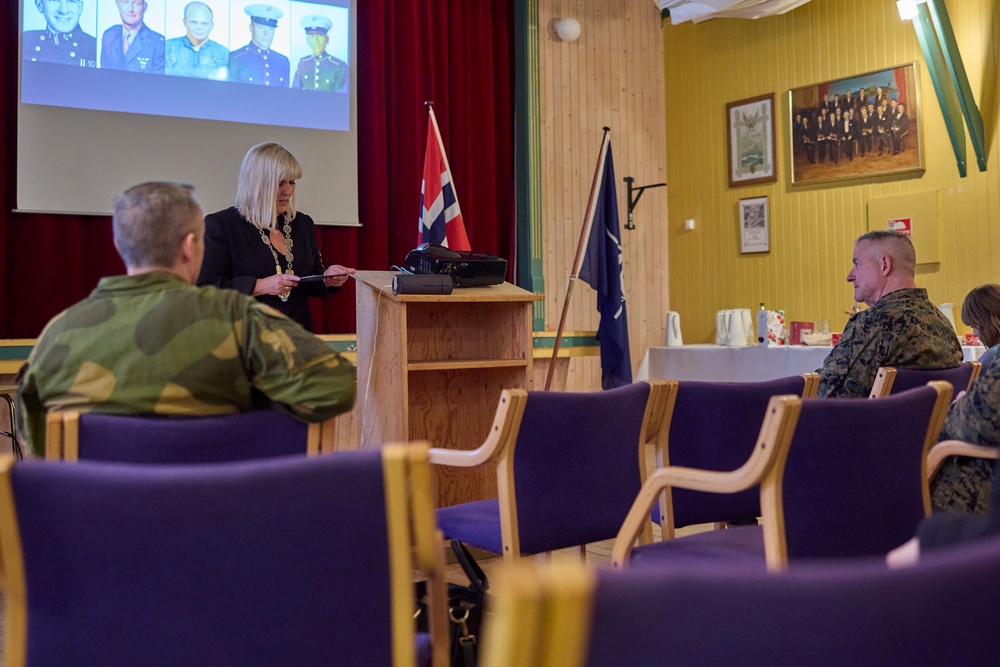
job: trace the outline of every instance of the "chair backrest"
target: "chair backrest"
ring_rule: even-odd
[[[617,532],[642,484],[645,467],[642,452],[650,420],[662,418],[649,408],[651,389],[649,382],[639,382],[606,391],[581,393],[529,391],[515,445],[505,452],[512,468],[512,480],[507,480],[504,471],[505,461],[498,462],[498,486],[503,523],[510,523],[511,539],[516,540],[519,553],[539,553],[613,538]],[[513,516],[503,516],[503,512],[514,512]]]
[[[68,412],[50,412],[47,418],[46,459],[85,460],[130,463],[218,463],[299,454],[319,454],[321,424],[306,424],[284,413],[272,409],[240,413],[193,417],[175,417]]]
[[[794,569],[779,576],[729,569],[684,569],[587,572],[562,562],[555,568],[517,570],[497,579],[494,588],[496,603],[484,635],[484,667],[565,667],[672,664],[685,665],[854,665],[981,664],[997,654],[996,626],[1000,623],[1000,537],[977,543],[970,543],[927,558],[911,568],[888,570],[881,559],[817,564]]]
[[[7,582],[7,664],[136,665],[415,664],[412,544],[421,569],[436,569],[434,589],[443,592],[439,533],[435,532],[426,445],[386,445],[382,450],[222,464],[178,466],[42,462],[0,465],[0,541]],[[447,645],[438,622],[436,646]],[[444,618],[438,609],[431,618]]]
[[[945,382],[936,382],[875,401],[864,399],[815,399],[803,401],[784,471],[781,492],[788,559],[882,555],[912,537],[920,520],[931,512],[925,460],[930,445],[936,441],[950,401],[952,386]]]
[[[956,367],[944,369],[916,369],[885,367],[879,367],[869,398],[880,398],[921,386],[930,381],[939,380],[949,382],[953,387],[953,395],[968,389],[981,372],[981,364],[977,361],[967,361]]]
[[[671,465],[718,471],[726,471],[738,469],[753,453],[770,398],[775,395],[795,394],[808,398],[816,394],[816,374],[809,374],[760,382],[728,383],[679,381],[664,454],[657,457],[657,465]],[[675,488],[659,509],[660,523],[666,533],[672,534],[673,528],[702,523],[732,520],[760,515],[759,491],[755,488],[738,493],[722,495]]]

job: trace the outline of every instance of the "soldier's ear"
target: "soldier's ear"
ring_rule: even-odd
[[[181,255],[184,260],[191,260],[194,256],[196,243],[195,232],[188,232],[183,238],[181,244]]]
[[[891,272],[892,266],[892,260],[891,256],[887,255],[882,255],[879,260],[879,266],[880,270],[883,275],[887,275]]]

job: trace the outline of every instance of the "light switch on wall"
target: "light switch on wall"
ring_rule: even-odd
[[[693,219],[686,219],[685,222],[685,229],[689,231],[694,230],[695,228],[695,220]]]

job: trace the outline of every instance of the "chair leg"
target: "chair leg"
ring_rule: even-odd
[[[23,460],[23,453],[16,436],[15,408],[13,399],[7,394],[0,394],[0,398],[7,401],[11,432],[0,431],[0,435],[6,436],[10,438],[12,443],[12,453],[16,456],[18,460]]]

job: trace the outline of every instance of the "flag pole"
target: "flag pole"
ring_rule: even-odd
[[[572,292],[589,239],[591,229],[596,212],[596,206],[597,192],[603,176],[603,170],[608,146],[610,139],[610,128],[605,125],[601,149],[599,155],[589,196],[582,229],[569,279],[561,315],[557,331],[544,389],[550,390],[554,375],[557,358],[560,347]]]

